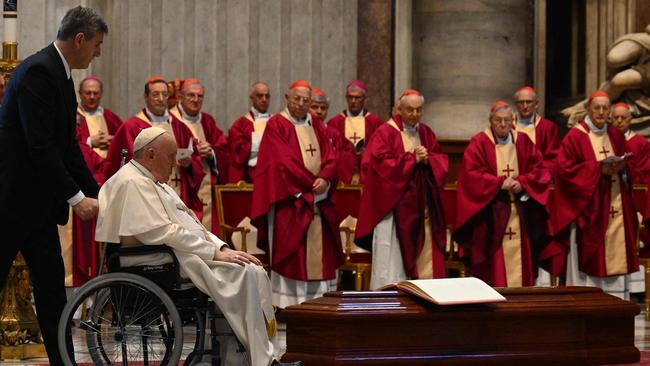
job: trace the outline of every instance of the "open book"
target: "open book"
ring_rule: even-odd
[[[506,298],[480,279],[472,277],[467,277],[463,278],[426,279],[422,280],[407,280],[382,288],[385,289],[391,289],[395,288],[416,296],[438,305],[446,305],[501,302],[506,302]]]

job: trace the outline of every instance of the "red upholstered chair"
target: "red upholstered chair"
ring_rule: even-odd
[[[468,269],[459,258],[458,249],[454,244],[453,238],[453,227],[457,211],[456,192],[456,184],[446,184],[444,188],[442,200],[443,202],[446,226],[449,233],[449,241],[447,244],[445,263],[448,276],[450,270],[457,270],[460,277],[466,277],[469,273]]]
[[[249,252],[246,235],[251,231],[248,227],[238,225],[247,217],[250,217],[252,203],[253,185],[242,181],[235,184],[216,185],[214,188],[217,205],[217,212],[220,225],[222,239],[232,246],[232,233],[239,233],[241,236],[241,251]],[[266,266],[270,263],[268,255],[255,254],[262,262]]]
[[[369,289],[370,273],[372,259],[370,253],[352,253],[352,237],[355,232],[356,226],[350,226],[344,225],[339,227],[340,232],[345,234],[345,242],[343,243],[346,257],[345,262],[339,269],[339,271],[350,271],[354,273],[355,277],[355,290],[359,291]],[[340,223],[349,216],[358,218],[358,214],[361,196],[363,188],[361,184],[347,184],[339,183],[333,196],[333,200],[335,204],[338,222]],[[338,287],[340,287],[340,275]]]

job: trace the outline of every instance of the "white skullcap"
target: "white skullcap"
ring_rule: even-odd
[[[159,136],[166,132],[164,129],[157,127],[148,127],[150,128],[143,129],[137,136],[134,141],[133,146],[133,151],[134,153],[144,147],[155,139]]]

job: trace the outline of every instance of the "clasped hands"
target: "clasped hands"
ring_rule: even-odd
[[[626,167],[626,163],[624,159],[622,159],[618,161],[602,161],[600,162],[602,174],[610,176],[614,175],[618,173]]]
[[[426,164],[428,161],[428,151],[424,146],[420,145],[416,147],[415,146],[414,152],[416,159],[416,163],[422,163]]]
[[[103,131],[99,131],[97,134],[90,137],[91,141],[91,144],[93,148],[98,148],[102,150],[107,150],[113,138],[113,135],[111,135]]]
[[[501,189],[505,190],[512,194],[517,194],[521,192],[523,190],[521,184],[515,179],[509,177],[504,180]]]

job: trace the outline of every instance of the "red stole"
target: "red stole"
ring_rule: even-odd
[[[335,155],[329,143],[323,124],[317,119],[312,120],[313,129],[318,140],[321,157],[320,171],[315,175],[305,167],[294,124],[279,113],[268,120],[260,147],[256,172],[256,180],[265,184],[255,184],[251,216],[253,225],[258,228],[258,247],[268,252],[268,247],[266,218],[272,206],[275,210],[273,250],[271,268],[285,277],[303,281],[308,279],[306,234],[314,216],[314,195],[311,188],[317,176],[326,180],[330,183],[329,197],[315,204],[320,211],[322,222],[322,263],[323,279],[335,278],[337,269],[344,261],[335,209],[331,199],[337,183]]]
[[[366,148],[361,164],[362,173],[366,178],[360,205],[355,243],[371,251],[373,231],[376,225],[390,212],[394,212],[403,261],[407,276],[411,278],[419,278],[417,261],[425,244],[425,211],[428,212],[432,240],[433,270],[433,277],[445,277],[444,258],[446,231],[441,197],[448,166],[448,157],[443,154],[432,130],[421,122],[418,126],[419,143],[429,151],[428,164],[416,164],[414,152],[405,152],[401,132],[403,127],[400,117],[396,116],[392,119],[399,130],[389,124],[385,124],[378,128]]]

